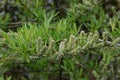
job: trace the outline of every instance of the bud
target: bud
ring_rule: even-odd
[[[50,36],[48,48],[49,51],[52,47],[53,49],[53,47],[55,43],[54,39],[51,37]]]
[[[84,37],[85,33],[86,32],[82,31],[80,33],[80,37],[79,35],[80,38]]]
[[[76,55],[80,53],[81,49],[82,48],[78,47],[69,52],[69,54]]]
[[[36,52],[39,53],[42,46],[42,41],[41,37],[38,37],[38,39],[36,43]]]
[[[95,34],[90,41],[90,44],[92,44],[97,41],[99,37],[98,38],[98,34]]]
[[[68,49],[69,49],[73,48],[73,44],[75,43],[73,43],[75,39],[75,36],[73,35],[71,35],[69,39],[68,45]]]
[[[76,48],[77,46],[78,38],[76,36],[73,41],[73,48]]]
[[[81,31],[79,37],[80,42],[79,40],[80,45],[83,44],[84,41],[83,40],[85,36],[85,32],[83,31]]]
[[[87,42],[82,48],[82,50],[84,50],[88,48],[89,48],[90,44],[90,42]]]
[[[59,46],[59,52],[62,52],[62,54],[65,48],[65,43],[66,42],[62,41]]]
[[[103,34],[103,42],[105,43],[107,40],[107,34],[109,33],[105,32]]]
[[[87,39],[87,41],[90,41],[92,39],[93,33],[90,33]]]

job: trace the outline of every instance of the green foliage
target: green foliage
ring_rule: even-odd
[[[10,21],[10,16],[11,15],[7,14],[3,17],[2,15],[0,18],[0,28],[1,28],[5,30],[7,27],[7,26]]]
[[[119,72],[120,62],[119,56],[120,54],[120,43],[119,45],[120,40],[119,35],[120,37],[120,22],[119,11],[115,10],[120,6],[114,5],[108,1],[96,0],[66,0],[60,1],[52,0],[50,3],[49,0],[32,0],[34,1],[27,0],[16,0],[6,3],[7,0],[0,4],[0,5],[11,6],[11,11],[3,9],[2,13],[0,13],[1,17],[0,18],[0,75],[1,73],[0,79],[2,80],[6,78],[9,80],[54,80],[58,79],[63,80],[110,80],[119,79],[120,71]],[[110,13],[106,10],[106,6],[110,7],[113,6],[116,8],[111,8],[109,9]],[[14,18],[19,18],[19,20],[15,20]],[[108,6],[107,2],[112,6]],[[17,7],[17,11],[13,9]],[[10,28],[15,28],[15,30]],[[112,1],[116,2],[117,0]]]
[[[91,72],[93,72],[100,76],[95,76],[99,79],[104,78],[104,75],[105,75],[107,80],[109,77],[110,72],[109,72],[108,68],[109,64],[116,59],[113,57],[119,55],[119,50],[120,48],[116,47],[117,42],[120,40],[120,39],[118,39],[114,41],[110,44],[106,42],[109,33],[104,33],[102,42],[99,42],[99,36],[98,32],[92,33],[91,33],[88,35],[82,31],[81,32],[80,34],[75,36],[71,33],[71,35],[68,34],[70,33],[65,33],[71,37],[64,36],[68,39],[64,39],[64,37],[58,37],[61,38],[60,44],[55,41],[59,39],[54,39],[55,36],[50,34],[52,31],[48,32],[49,36],[48,35],[47,39],[45,35],[43,38],[40,36],[40,31],[42,27],[34,27],[32,24],[32,27],[30,23],[28,29],[26,24],[23,28],[19,29],[17,33],[10,31],[9,34],[5,33],[6,32],[1,31],[2,36],[4,40],[4,45],[6,45],[8,51],[6,51],[2,54],[3,56],[1,59],[1,66],[7,65],[9,64],[12,68],[13,63],[22,63],[26,62],[29,63],[35,59],[37,58],[38,59],[37,62],[39,63],[33,63],[37,65],[37,64],[41,64],[41,67],[39,66],[38,69],[44,70],[46,69],[50,69],[55,70],[59,65],[59,59],[60,61],[62,57],[63,59],[63,65],[61,66],[66,74],[70,76],[69,78],[73,80],[79,79],[79,77],[87,80],[88,79],[90,78],[90,73],[92,77],[91,79],[95,77],[94,74]],[[55,65],[51,65],[48,67],[46,66],[45,68],[43,67],[42,66],[46,64],[46,65],[54,60],[53,64]],[[59,31],[56,30],[58,29],[54,29],[57,31],[53,31],[54,32],[58,32],[58,34],[58,35],[62,32],[59,32],[63,29],[59,29]],[[74,73],[82,74],[78,76]],[[35,69],[38,67],[34,67],[35,65],[33,67],[33,69]],[[86,70],[90,71],[86,74]],[[52,74],[50,73],[48,74],[46,74],[46,76]],[[40,58],[44,57],[44,59],[42,59]],[[44,63],[42,63],[42,60],[43,60]],[[103,57],[102,59],[99,57]],[[30,65],[26,65],[29,66],[30,68]],[[3,47],[2,44],[1,47]],[[9,63],[10,61],[11,63],[11,64]],[[101,74],[104,73],[106,73],[105,74]]]

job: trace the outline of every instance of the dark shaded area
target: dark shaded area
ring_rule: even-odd
[[[26,80],[30,80],[29,73],[27,69],[28,68],[25,68],[22,64],[18,64],[18,65],[12,67],[11,69],[4,73],[4,80],[7,80],[8,77],[11,77],[12,80],[21,80],[25,79]]]
[[[106,13],[109,14],[110,17],[113,17],[114,15],[114,13],[112,9],[114,7],[116,11],[119,11],[120,9],[120,4],[119,0],[102,0],[102,6]]]

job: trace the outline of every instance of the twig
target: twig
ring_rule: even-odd
[[[109,41],[104,41],[108,44],[111,44],[113,42]],[[120,47],[120,44],[118,43],[117,42],[116,46]],[[103,40],[101,39],[97,40],[100,42],[103,42]]]

